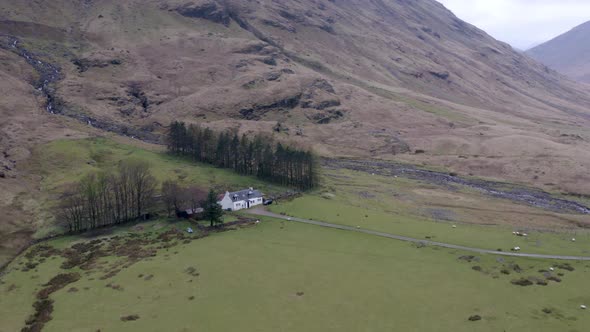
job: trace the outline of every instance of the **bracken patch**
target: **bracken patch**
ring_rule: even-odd
[[[139,315],[135,314],[131,315],[123,316],[119,319],[121,319],[121,321],[125,322],[138,320],[140,317]]]
[[[26,326],[20,332],[38,332],[42,330],[45,324],[52,319],[51,314],[53,311],[53,300],[49,299],[44,299],[36,301],[33,305],[35,311],[25,322]]]
[[[519,278],[521,279],[516,279],[511,281],[512,284],[522,286],[529,286],[533,285],[533,282],[528,279],[524,278]]]
[[[569,263],[560,263],[562,264],[557,264],[556,267],[560,269],[570,271],[570,272],[575,270],[574,266],[573,268]]]
[[[44,285],[46,287],[42,289],[37,293],[37,299],[47,299],[49,295],[63,288],[67,285],[74,282],[78,281],[81,277],[79,273],[67,273],[65,274],[59,274],[51,279],[48,283]]]
[[[473,315],[469,317],[468,320],[471,321],[478,321],[482,319],[483,318],[479,315]]]

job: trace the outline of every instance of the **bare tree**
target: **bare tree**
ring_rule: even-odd
[[[185,189],[181,187],[177,181],[171,180],[166,180],[162,185],[162,196],[167,209],[169,216],[173,211],[178,212],[181,208],[184,203],[185,199]]]
[[[77,232],[83,229],[84,217],[84,199],[81,193],[79,184],[75,184],[66,189],[60,198],[60,203],[58,207],[58,218],[65,221],[70,232]]]
[[[135,214],[134,217],[139,218],[147,212],[149,206],[151,206],[156,189],[157,181],[151,173],[149,164],[147,162],[138,160],[127,160],[120,163],[120,173],[128,176],[133,209]]]
[[[71,233],[118,223],[139,218],[150,212],[157,182],[151,173],[148,164],[143,161],[123,161],[119,166],[117,173],[104,172],[100,173],[91,173],[85,176],[76,184],[68,188],[64,193],[58,208],[58,214],[66,223]]]
[[[199,187],[195,186],[189,186],[186,190],[186,194],[188,203],[190,204],[190,208],[194,210],[195,210],[200,207],[203,201],[207,198],[208,192],[205,190]]]

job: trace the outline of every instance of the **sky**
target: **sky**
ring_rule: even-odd
[[[470,23],[485,31],[497,39],[506,42],[519,49],[526,50],[568,31],[578,25],[590,20],[590,0],[438,0],[461,19]]]

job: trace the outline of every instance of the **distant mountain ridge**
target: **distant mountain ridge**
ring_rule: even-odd
[[[554,69],[572,78],[583,82],[590,83],[590,20],[557,37],[547,42],[525,51],[528,55]]]

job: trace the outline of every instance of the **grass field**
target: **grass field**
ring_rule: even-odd
[[[46,321],[43,331],[290,331],[583,331],[590,318],[579,306],[590,303],[590,296],[585,285],[590,268],[590,263],[515,259],[483,255],[475,257],[463,252],[415,245],[363,234],[264,218],[260,224],[205,236],[183,233],[189,222],[164,219],[109,229],[100,234],[63,237],[47,242],[48,247],[33,247],[11,263],[0,279],[0,332],[21,330],[36,310],[33,305],[48,288],[66,275],[76,277],[51,289],[48,297],[54,303]],[[388,178],[349,171],[328,169],[324,170],[322,188],[291,201],[281,201],[271,209],[292,215],[450,243],[493,249],[520,246],[527,252],[562,254],[587,254],[589,233],[571,228],[559,229],[560,221],[575,217],[554,215],[466,191],[446,191],[428,184],[401,178]],[[90,172],[115,167],[121,159],[134,158],[149,161],[158,180],[173,179],[219,189],[255,186],[267,192],[279,192],[285,189],[208,166],[174,158],[162,153],[122,144],[106,139],[56,141],[37,150],[30,166],[43,176],[43,191],[55,195],[65,185]],[[537,232],[531,230],[528,238],[515,238],[511,230],[533,227],[537,224],[552,231]],[[532,285],[519,287],[511,282],[519,279],[531,281]],[[467,319],[479,314],[483,320],[472,322]],[[226,221],[235,220],[236,215],[227,215]],[[521,220],[532,215],[538,220]]]
[[[110,266],[125,258],[109,256],[101,259],[109,264],[97,264],[92,269],[61,270],[62,257],[49,258],[34,269],[25,272],[17,270],[26,260],[23,256],[12,264],[10,272],[2,278],[0,302],[0,331],[18,331],[33,310],[31,306],[36,292],[53,276],[59,273],[79,271],[83,278],[50,295],[54,302],[53,319],[46,324],[44,331],[233,331],[378,331],[389,330],[414,331],[584,331],[590,322],[590,316],[578,306],[590,302],[590,294],[585,286],[589,265],[573,263],[574,271],[555,270],[565,274],[561,283],[551,282],[546,286],[533,285],[526,287],[512,285],[510,281],[521,277],[540,276],[539,269],[548,269],[552,262],[522,259],[501,261],[489,256],[476,257],[470,262],[458,258],[464,253],[427,247],[419,248],[405,243],[359,234],[300,224],[265,219],[259,225],[218,234],[159,250],[156,256],[143,259],[125,268],[111,278],[101,279]],[[124,236],[129,232],[153,238],[173,227],[184,228],[185,224],[171,225],[166,221],[147,223],[143,228],[120,229],[111,235]],[[81,239],[71,237],[49,242],[53,247],[64,248]],[[123,322],[121,316],[138,315],[139,320]],[[477,313],[482,321],[472,322],[467,318]],[[500,269],[510,269],[510,275],[501,274]],[[522,272],[514,272],[514,264],[518,264]],[[473,270],[478,265],[482,271]]]
[[[84,175],[92,171],[105,170],[115,168],[122,159],[137,159],[147,161],[151,166],[152,173],[159,180],[175,179],[187,183],[210,187],[242,188],[249,186],[255,186],[267,191],[276,191],[282,189],[251,177],[239,175],[229,170],[220,169],[209,165],[188,160],[158,152],[118,143],[112,140],[100,138],[78,140],[57,140],[36,149],[35,154],[36,158],[31,166],[44,177],[43,186],[46,191],[54,191],[64,184],[78,180]]]
[[[272,211],[293,216],[380,231],[422,239],[429,238],[436,241],[487,249],[508,251],[516,246],[520,246],[523,252],[532,253],[590,256],[590,231],[575,226],[576,218],[588,218],[583,216],[560,215],[494,198],[471,191],[445,190],[429,184],[402,178],[387,177],[346,170],[324,170],[323,189],[288,202],[281,202],[271,207]],[[528,237],[516,237],[512,231],[527,231]]]

